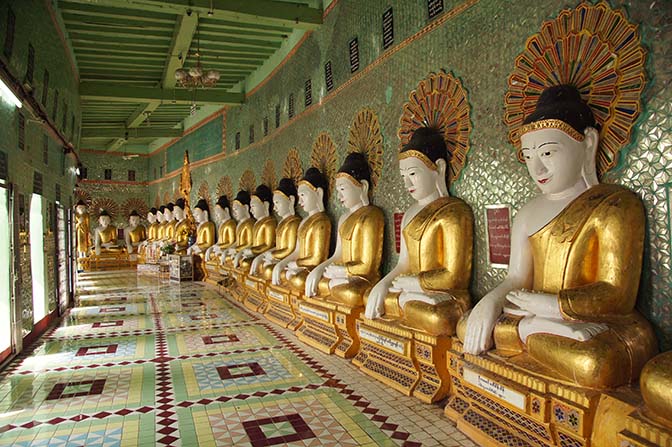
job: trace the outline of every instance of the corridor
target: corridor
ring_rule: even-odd
[[[421,404],[363,375],[346,360],[323,354],[299,342],[292,332],[280,328],[234,303],[212,286],[201,283],[170,283],[128,271],[80,274],[77,304],[57,327],[51,330],[0,374],[0,446],[76,446],[99,447],[168,445],[175,446],[345,446],[350,445],[475,446],[443,416],[442,407]]]

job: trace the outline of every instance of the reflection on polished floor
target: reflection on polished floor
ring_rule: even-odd
[[[446,419],[440,406],[425,405],[388,388],[358,372],[348,361],[323,354],[299,342],[292,332],[284,330],[230,301],[211,286],[200,283],[169,283],[152,277],[138,276],[133,271],[89,273],[80,277],[78,302],[60,326],[48,332],[27,354],[17,359],[0,376],[0,446],[148,446],[152,445],[195,446],[345,446],[350,445],[475,446]]]

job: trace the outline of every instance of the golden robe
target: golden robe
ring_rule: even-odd
[[[307,218],[303,224],[299,226],[297,238],[299,249],[298,259],[296,261],[297,265],[306,269],[293,276],[289,281],[290,287],[303,293],[305,286],[305,281],[310,270],[326,260],[329,256],[331,229],[331,222],[328,216],[325,212],[318,212]]]
[[[295,215],[293,215],[283,219],[278,225],[276,229],[276,243],[275,248],[271,253],[274,259],[281,260],[293,253],[296,247],[298,228],[301,221],[301,218]],[[263,278],[267,280],[272,280],[272,272],[275,265],[268,265],[263,270]]]
[[[270,249],[275,245],[277,221],[270,215],[255,222],[253,228],[253,241],[250,249],[254,257]],[[245,270],[249,270],[252,259],[246,259],[241,262],[241,267]]]

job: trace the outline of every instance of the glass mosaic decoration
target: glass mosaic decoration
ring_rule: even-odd
[[[641,94],[646,82],[644,66],[647,54],[641,44],[637,25],[630,23],[623,12],[612,10],[605,1],[595,5],[583,3],[574,9],[563,10],[556,19],[544,22],[540,32],[528,38],[523,52],[516,58],[514,69],[508,80],[508,91],[505,97],[505,122],[509,128],[509,139],[518,148],[520,141],[518,130],[525,117],[532,112],[542,91],[549,86],[561,84],[570,84],[576,87],[591,107],[600,126],[600,143],[596,162],[599,175],[617,165],[619,150],[629,142],[634,124],[641,110]],[[518,157],[522,163],[522,156],[519,150]]]
[[[450,163],[450,177],[451,181],[457,180],[466,162],[466,158],[469,147],[469,138],[472,127],[470,120],[470,107],[467,97],[467,93],[458,79],[450,73],[440,72],[435,74],[431,74],[419,83],[415,90],[411,91],[408,102],[404,103],[399,123],[398,135],[400,142],[400,149],[408,142],[416,129],[423,126],[436,128],[442,132],[452,156]]]
[[[331,192],[333,185],[333,181],[337,170],[336,163],[336,147],[329,133],[325,132],[321,132],[317,137],[312,147],[311,158],[311,166],[318,168],[323,173],[327,179],[329,187],[329,192]]]
[[[348,152],[359,152],[366,155],[371,172],[371,188],[375,187],[382,172],[383,162],[383,142],[379,119],[375,112],[369,107],[360,110],[355,117],[349,129],[348,141],[347,144]]]
[[[298,184],[303,174],[303,169],[298,150],[297,148],[291,148],[288,152],[283,165],[282,173],[282,177],[290,178],[294,180],[295,184]]]
[[[248,169],[243,172],[239,181],[239,190],[244,190],[253,193],[257,185],[256,178],[252,170]]]
[[[210,204],[211,199],[210,194],[209,186],[207,182],[208,181],[202,181],[198,187],[197,198],[206,200],[206,203],[207,201],[209,206]]]

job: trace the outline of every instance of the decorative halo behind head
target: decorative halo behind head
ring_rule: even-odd
[[[311,165],[319,170],[323,175],[327,183],[325,189],[324,187],[325,196],[331,192],[332,183],[336,172],[336,147],[330,135],[326,132],[322,132],[317,137],[313,145],[311,155]]]
[[[129,217],[140,217],[137,211],[138,210],[133,210],[129,213]]]
[[[229,176],[224,176],[220,178],[220,179],[217,185],[216,192],[217,196],[224,196],[229,197],[233,196],[233,189],[231,180]]]
[[[466,162],[466,158],[469,148],[469,137],[472,128],[469,115],[470,109],[467,97],[467,93],[459,79],[449,73],[441,72],[436,74],[431,74],[419,83],[415,90],[409,94],[409,101],[404,104],[402,114],[400,118],[398,135],[402,149],[408,144],[416,129],[423,127],[436,129],[442,135],[450,157],[447,161],[451,181],[457,180]]]
[[[529,38],[522,53],[516,59],[514,69],[508,80],[508,91],[505,98],[505,122],[509,128],[509,139],[517,147],[519,160],[523,162],[520,146],[520,131],[525,118],[533,113],[543,91],[549,87],[561,84],[574,85],[592,111],[600,130],[600,141],[596,161],[598,174],[602,174],[617,164],[619,150],[628,143],[636,120],[641,110],[641,94],[645,85],[645,65],[646,53],[641,44],[637,25],[630,23],[622,11],[614,11],[603,1],[596,5],[581,3],[577,8],[564,10],[556,18],[543,23],[540,32]]]
[[[197,193],[197,197],[200,199],[204,199],[209,203],[211,198],[210,195],[209,186],[207,182],[208,181],[204,181],[200,183]]]
[[[336,178],[343,176],[348,178],[356,183],[361,185],[362,181],[366,180],[371,186],[371,174],[368,162],[365,154],[357,152],[352,152],[346,156],[346,158],[336,174]]]
[[[256,184],[256,179],[254,173],[249,169],[244,171],[240,178],[239,185],[239,190],[243,190],[249,192],[254,191]]]
[[[148,211],[148,206],[146,202],[142,199],[135,197],[137,198],[130,198],[125,201],[121,206],[121,210],[122,210],[126,213],[130,213],[130,211],[135,210],[142,216],[146,215]]]
[[[283,177],[292,179],[296,185],[301,179],[303,174],[302,162],[301,162],[297,148],[291,148],[288,152],[287,156],[283,165],[282,173]]]
[[[269,159],[265,163],[263,168],[261,180],[262,184],[266,185],[271,189],[275,187],[276,183],[276,179],[275,168],[273,161]]]
[[[294,180],[290,178],[282,178],[279,183],[278,187],[274,192],[278,192],[282,193],[285,197],[289,198],[293,196],[296,201],[297,191]]]
[[[350,127],[347,146],[349,152],[357,152],[363,154],[366,158],[370,172],[370,178],[369,183],[371,188],[376,186],[382,171],[383,157],[383,144],[382,135],[378,118],[373,110],[369,108],[364,108],[358,112],[353,122]]]
[[[113,221],[119,216],[124,216],[125,213],[121,212],[118,204],[112,199],[108,197],[98,197],[93,200],[90,208],[96,211],[94,213],[99,213],[104,210],[109,214],[107,214]],[[99,217],[99,214],[95,217]]]

